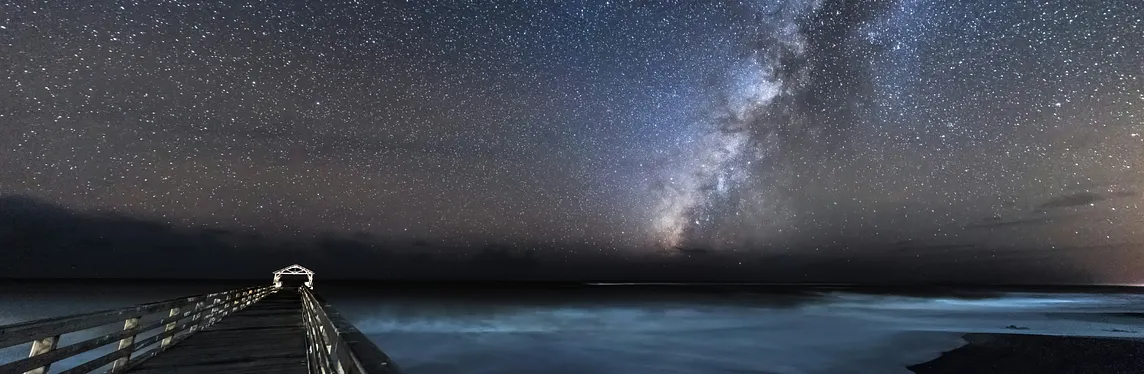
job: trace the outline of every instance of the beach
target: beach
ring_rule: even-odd
[[[918,374],[991,373],[1088,374],[1094,373],[1113,374],[1144,373],[1144,340],[1125,338],[1103,338],[1017,334],[971,333],[963,336],[967,344],[959,348],[944,353],[937,359],[921,364],[910,366],[909,369]]]

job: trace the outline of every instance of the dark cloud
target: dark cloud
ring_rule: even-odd
[[[1089,192],[1079,192],[1077,193],[1055,197],[1039,205],[1038,208],[1043,209],[1065,208],[1070,207],[1087,205],[1106,200],[1108,198],[1100,194]]]
[[[1084,191],[1054,197],[1037,206],[1040,209],[1055,209],[1089,205],[1106,200],[1118,198],[1125,198],[1137,196],[1136,191],[1117,191],[1105,193],[1100,193]]]
[[[1116,191],[1109,194],[1109,198],[1122,198],[1135,197],[1139,195],[1139,193],[1135,191]]]
[[[1039,217],[1010,220],[1003,220],[999,218],[987,220],[986,222],[973,224],[965,226],[968,229],[985,229],[1011,227],[1033,225],[1042,225],[1054,223],[1062,219],[1062,217],[1057,217]]]
[[[826,255],[733,255],[701,249],[682,249],[670,257],[651,255],[641,257],[583,256],[557,262],[542,253],[559,249],[541,243],[531,246],[491,244],[466,248],[464,257],[440,255],[457,249],[442,243],[423,240],[403,241],[386,240],[366,233],[306,235],[287,233],[268,235],[256,232],[175,226],[107,212],[76,212],[40,200],[18,196],[4,196],[0,198],[0,240],[6,243],[5,254],[11,260],[0,263],[0,275],[21,278],[122,278],[127,273],[132,277],[178,279],[258,279],[287,263],[301,263],[331,279],[478,281],[580,281],[829,282],[887,284],[910,284],[924,279],[936,283],[1020,283],[1030,279],[1042,281],[1082,281],[1092,275],[1065,268],[1026,264],[1019,261],[991,262],[957,260],[959,252],[978,252],[984,249],[967,246],[900,243],[897,249],[886,250],[873,247],[821,248]],[[895,258],[894,252],[927,253],[926,258]],[[33,260],[50,266],[21,266]],[[846,253],[865,253],[859,257]]]

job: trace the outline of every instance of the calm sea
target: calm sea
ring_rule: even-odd
[[[960,335],[970,332],[1014,332],[1008,326],[1027,328],[1020,333],[1064,335],[1144,337],[1144,332],[1132,318],[1109,313],[1144,311],[1144,295],[1122,293],[999,293],[969,297],[917,296],[821,291],[772,293],[653,290],[618,287],[566,290],[388,289],[319,285],[318,291],[393,358],[408,374],[483,373],[863,373],[909,373],[905,366],[927,361],[963,344]],[[150,301],[233,288],[247,284],[199,283],[116,283],[6,283],[0,291],[0,324],[125,306]],[[0,361],[6,362],[26,354],[27,346],[0,350]],[[111,347],[63,362],[53,368],[65,368],[106,353]],[[62,344],[92,336],[72,333]]]

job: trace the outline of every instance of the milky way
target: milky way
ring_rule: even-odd
[[[741,34],[740,62],[729,69],[715,89],[708,118],[691,125],[699,129],[668,168],[656,225],[662,246],[737,249],[748,248],[803,251],[829,246],[843,249],[873,243],[973,244],[994,248],[1140,248],[1139,169],[1144,153],[1139,133],[1141,124],[1140,35],[1131,32],[1142,28],[1138,7],[1128,3],[1014,2],[1003,5],[906,1],[853,3],[786,2],[779,12],[756,8],[746,18],[769,27]],[[1048,202],[1092,193],[1098,199],[1054,205]]]
[[[971,256],[994,256],[1003,248],[1141,248],[1140,188],[1144,156],[1144,12],[1135,1],[804,1],[678,2],[583,1],[518,3],[314,1],[173,1],[5,2],[0,11],[0,192],[45,200],[78,210],[109,210],[165,222],[267,231],[362,233],[401,240],[558,246],[566,244],[601,252],[647,251],[794,252],[853,249],[851,244],[985,247]]]

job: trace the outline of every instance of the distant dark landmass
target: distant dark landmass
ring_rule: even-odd
[[[1005,373],[1010,374],[1038,374],[1137,373],[1144,372],[1144,340],[1136,339],[1077,337],[1011,334],[987,334],[976,333],[964,335],[967,345],[945,353],[937,359],[921,364],[910,366],[909,369],[919,374]]]
[[[184,226],[102,211],[77,211],[25,196],[1,196],[0,201],[0,238],[4,259],[0,264],[0,278],[96,278],[251,279],[292,263],[300,263],[320,273],[323,279],[368,279],[393,281],[646,282],[752,282],[910,285],[975,284],[1089,284],[1100,279],[1060,261],[975,258],[964,257],[965,246],[933,246],[922,243],[901,242],[893,245],[856,245],[829,252],[836,255],[815,255],[816,251],[773,252],[744,250],[730,253],[699,248],[682,248],[676,251],[610,252],[590,247],[519,243],[449,244],[438,238],[401,240],[360,233],[347,235],[327,233],[268,233]]]

